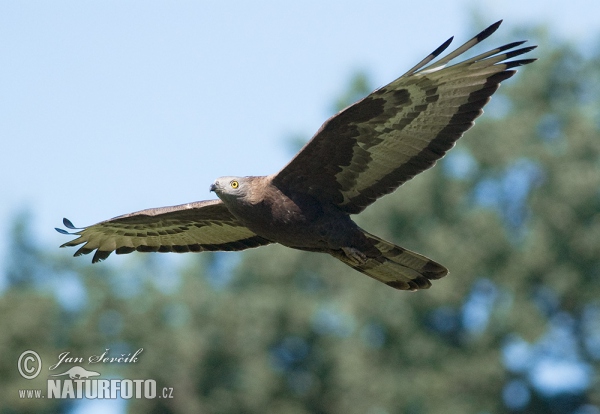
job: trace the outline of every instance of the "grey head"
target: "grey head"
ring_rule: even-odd
[[[210,186],[210,191],[215,193],[221,200],[225,201],[242,198],[246,196],[248,192],[248,188],[250,185],[250,177],[225,176],[217,178]]]

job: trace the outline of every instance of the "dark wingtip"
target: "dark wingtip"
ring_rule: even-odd
[[[520,41],[516,41],[505,45],[500,48],[501,50],[501,51],[513,48],[521,45],[527,42],[527,40],[524,40]]]
[[[59,228],[55,228],[55,230],[61,234],[70,235],[70,233],[63,229]]]
[[[75,227],[69,219],[65,218],[63,218],[63,222],[64,226],[70,229],[76,230],[78,228],[76,227]]]
[[[112,252],[113,251],[104,251],[97,249],[93,257],[92,262],[93,263],[97,263],[102,261],[106,259]]]
[[[75,252],[73,256],[76,257],[89,254],[95,250],[84,247],[86,246],[84,245]]]
[[[529,64],[534,62],[538,60],[537,58],[531,58],[529,59],[525,59],[517,60],[509,62],[506,63],[506,67],[507,69],[515,67],[517,67]]]
[[[527,53],[537,48],[537,45],[533,45],[535,46],[530,46],[522,48],[507,52],[505,55],[505,59],[509,59],[516,56]]]
[[[431,53],[431,56],[435,58],[436,57],[439,55],[450,45],[454,38],[454,36],[452,36],[435,50]]]
[[[501,19],[488,27],[481,32],[476,36],[477,41],[480,42],[488,37],[496,31],[503,21],[502,19]]]

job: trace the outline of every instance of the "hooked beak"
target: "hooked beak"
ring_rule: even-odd
[[[217,188],[215,184],[216,183],[212,183],[209,188],[210,193],[211,192],[215,192]]]

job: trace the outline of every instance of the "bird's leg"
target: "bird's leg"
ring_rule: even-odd
[[[357,266],[364,264],[367,260],[367,256],[359,250],[355,248],[351,247],[342,247],[342,250],[351,263],[352,265]]]

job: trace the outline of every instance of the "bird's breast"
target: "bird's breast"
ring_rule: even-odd
[[[247,227],[258,235],[267,239],[290,247],[301,248],[330,248],[339,244],[344,246],[346,236],[353,232],[356,226],[348,215],[331,206],[327,206],[310,196],[297,194],[287,195],[278,191],[270,193],[271,196],[255,203],[244,203],[230,208],[231,212]]]

